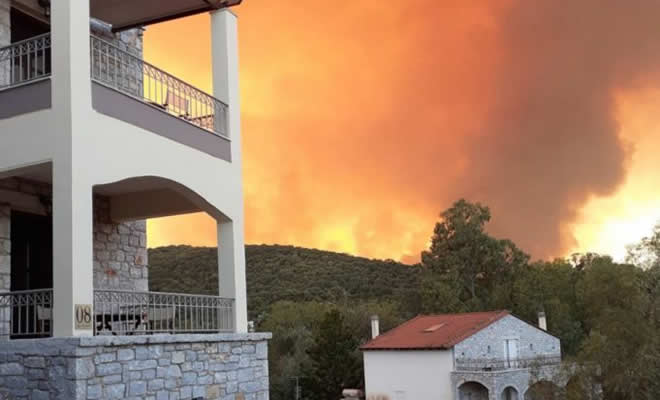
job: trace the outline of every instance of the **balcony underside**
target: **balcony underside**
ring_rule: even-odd
[[[97,112],[123,121],[208,154],[226,161],[231,161],[231,150],[229,140],[220,136],[211,134],[207,131],[171,114],[104,85],[93,81],[92,88],[92,105]]]
[[[157,23],[223,8],[234,6],[240,4],[242,0],[123,0],[91,0],[90,6],[91,16],[112,24],[114,32],[137,27]]]

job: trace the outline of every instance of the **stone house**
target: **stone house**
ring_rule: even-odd
[[[237,17],[229,10],[241,0],[162,0],[154,3],[125,0],[0,0],[0,398],[39,399],[131,398],[136,399],[268,399],[267,333],[247,333],[240,112],[238,82]],[[218,222],[218,292],[216,296],[151,292],[149,285],[146,219],[204,211]],[[210,15],[213,91],[210,95],[142,59],[142,32],[151,24],[202,13]]]
[[[433,400],[444,399],[467,400],[534,400],[537,388],[542,387],[560,393],[562,385],[557,383],[561,358],[560,340],[545,331],[545,315],[540,315],[539,326],[531,325],[505,311],[419,316],[381,335],[376,327],[374,338],[360,348],[363,352],[366,390],[367,399],[400,400]]]

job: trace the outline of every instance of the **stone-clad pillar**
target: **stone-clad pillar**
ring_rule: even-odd
[[[0,204],[0,292],[8,292],[11,288],[11,242],[10,238],[11,218],[11,210],[8,204]],[[11,318],[10,317],[10,308],[0,304],[0,340],[5,340],[9,338]]]
[[[10,287],[11,261],[10,257],[11,247],[10,235],[11,215],[11,210],[8,204],[0,204],[0,292],[9,291]]]
[[[10,44],[11,40],[10,10],[11,0],[0,0],[0,48]],[[4,86],[9,83],[10,73],[10,61],[0,62],[0,87]]]

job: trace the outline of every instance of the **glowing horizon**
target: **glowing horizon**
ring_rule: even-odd
[[[565,10],[551,2],[538,3],[535,10],[517,0],[498,3],[417,0],[410,8],[386,8],[368,0],[357,0],[349,5],[308,2],[284,7],[250,0],[234,10],[239,14],[246,221],[246,243],[288,244],[413,263],[427,244],[439,213],[461,197],[491,206],[493,235],[510,238],[535,258],[561,257],[577,252],[595,251],[623,259],[625,246],[648,234],[660,217],[660,190],[655,187],[660,175],[654,159],[660,148],[660,120],[653,111],[660,103],[657,72],[660,68],[660,58],[644,51],[655,40],[654,10],[631,10],[614,5],[592,11],[573,4]],[[144,58],[206,91],[211,89],[209,20],[204,14],[146,28]],[[197,214],[149,221],[149,247],[171,244],[215,245],[215,225],[209,217]],[[610,32],[608,23],[624,24],[635,20],[636,29],[623,35]],[[576,15],[576,20],[563,21],[565,36],[557,35],[556,20],[565,15]],[[528,20],[543,15],[528,34]],[[620,18],[634,12],[634,18]]]

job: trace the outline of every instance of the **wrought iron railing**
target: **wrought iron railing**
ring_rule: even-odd
[[[32,38],[10,44],[10,45],[0,48],[0,90],[18,85],[49,76],[51,73],[51,41],[50,34],[43,34]]]
[[[141,58],[99,37],[91,36],[91,75],[93,80],[126,94],[134,97],[150,105],[206,130],[222,136],[227,136],[226,122],[227,118],[227,105],[210,95],[204,92],[145,61]]]
[[[142,292],[111,290],[94,290],[95,335],[120,335],[162,333],[204,333],[233,332],[234,308],[234,300],[215,296],[152,292]]]
[[[490,359],[486,358],[480,359],[466,359],[456,358],[456,371],[497,371],[511,369],[521,369],[554,365],[557,365],[561,363],[561,356],[537,356],[539,357],[510,359],[498,359],[494,358]]]
[[[41,289],[37,290],[17,291],[0,293],[0,338],[4,339],[13,338],[29,338],[48,337],[52,335],[52,308],[53,304],[52,289]]]

